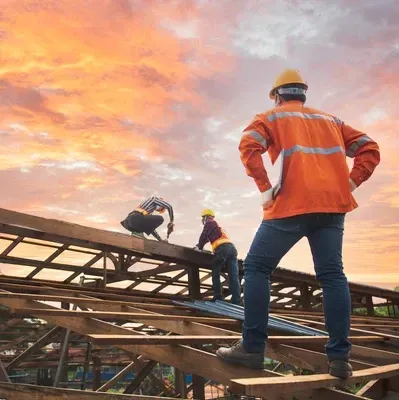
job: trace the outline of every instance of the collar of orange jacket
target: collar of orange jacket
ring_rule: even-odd
[[[277,107],[281,107],[284,106],[288,104],[292,105],[295,104],[302,105],[303,107],[304,103],[298,100],[290,100],[288,101],[287,101],[280,105],[275,106]]]

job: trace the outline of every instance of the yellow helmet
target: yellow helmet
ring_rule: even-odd
[[[215,216],[215,212],[214,214],[213,210],[209,209],[204,209],[201,214],[201,217],[210,216],[214,218]]]
[[[269,94],[270,99],[275,99],[276,89],[277,89],[282,86],[289,84],[293,84],[295,83],[304,85],[305,90],[309,89],[307,84],[300,74],[298,70],[288,69],[286,69],[277,77],[273,86]]]

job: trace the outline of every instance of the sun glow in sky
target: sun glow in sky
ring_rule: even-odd
[[[214,208],[219,219],[244,257],[261,219],[258,193],[252,180],[244,174],[237,147],[242,130],[257,113],[273,107],[267,94],[276,75],[287,67],[299,68],[309,84],[308,105],[336,115],[347,123],[365,132],[380,144],[381,162],[371,179],[355,192],[360,207],[348,216],[344,247],[345,267],[349,280],[387,287],[399,286],[399,166],[398,162],[399,132],[399,4],[396,0],[334,1],[223,0],[219,1],[193,0],[156,1],[148,0],[0,0],[0,159],[1,207],[101,228],[122,231],[119,221],[147,196],[157,193],[172,203],[176,212],[176,231],[171,237],[171,243],[194,246],[201,231],[199,213],[204,206]],[[282,260],[281,266],[308,272],[314,271],[307,243],[303,240]],[[272,178],[277,173],[264,158]]]

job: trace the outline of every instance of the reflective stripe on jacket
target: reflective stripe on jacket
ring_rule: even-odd
[[[206,243],[210,241],[212,248],[213,251],[222,244],[227,243],[231,243],[231,242],[226,233],[220,225],[212,218],[208,218],[205,224],[197,245],[199,249],[202,250]]]
[[[369,178],[380,161],[379,146],[371,138],[347,125],[337,118],[317,110],[303,106],[302,102],[290,101],[265,113],[258,114],[244,132],[239,147],[242,161],[248,175],[252,177],[262,193],[271,187],[261,156],[267,151],[273,164],[281,153],[282,157],[281,189],[272,206],[264,211],[264,219],[282,218],[301,214],[323,212],[348,212],[356,208],[357,204],[350,192],[349,176],[357,186]],[[346,156],[354,158],[354,164],[350,174],[346,161]]]

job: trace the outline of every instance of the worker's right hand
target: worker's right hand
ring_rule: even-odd
[[[169,222],[167,226],[168,230],[173,231],[174,227],[174,223],[173,222]]]
[[[275,200],[273,198],[273,187],[270,188],[264,192],[261,192],[261,206],[265,209],[266,209],[272,206]]]

